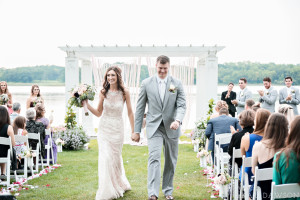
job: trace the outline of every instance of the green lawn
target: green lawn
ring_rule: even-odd
[[[86,200],[95,198],[97,187],[97,157],[98,153],[96,140],[91,140],[90,145],[90,149],[87,151],[64,151],[63,153],[59,153],[58,162],[62,166],[50,173],[39,178],[33,179],[27,183],[31,185],[38,186],[38,189],[22,190],[18,199],[38,199],[56,200],[65,199],[82,199]],[[211,193],[206,192],[212,189],[205,187],[207,181],[200,171],[199,162],[193,149],[191,144],[187,145],[179,145],[179,157],[174,182],[174,197],[178,200],[195,199],[193,200],[205,199],[209,199],[211,194]],[[123,154],[124,164],[127,176],[132,188],[132,190],[125,193],[124,197],[120,199],[134,200],[147,199],[147,155],[148,151],[147,147],[143,147],[124,145]],[[164,199],[162,192],[160,191],[159,199]]]

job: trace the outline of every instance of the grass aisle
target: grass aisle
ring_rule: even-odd
[[[72,200],[77,199],[83,199],[85,200],[94,199],[97,191],[97,160],[98,152],[96,140],[90,140],[90,150],[86,151],[64,151],[63,153],[59,153],[58,162],[62,166],[50,173],[39,178],[29,181],[28,184],[38,186],[38,189],[22,190],[18,199],[34,199],[41,200],[39,199],[55,200],[68,199]],[[192,145],[184,144],[179,145],[179,155],[174,182],[174,192],[173,194],[176,200],[191,200],[210,199],[211,193],[206,192],[211,188],[206,188],[206,177],[200,173],[199,162],[196,158],[196,154],[193,152]],[[123,150],[123,158],[126,174],[131,185],[132,190],[125,193],[124,197],[120,199],[135,200],[142,200],[147,199],[147,157],[148,151],[147,147],[143,147],[124,145]],[[164,199],[161,189],[159,199]]]

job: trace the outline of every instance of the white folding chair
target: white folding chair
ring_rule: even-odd
[[[240,194],[240,199],[242,199],[244,192],[244,199],[247,200],[249,199],[249,182],[248,175],[245,171],[245,168],[248,167],[252,167],[252,157],[248,157],[246,158],[244,154],[242,157],[243,162],[242,163],[242,172],[241,177]]]
[[[224,145],[228,144],[228,146],[230,142],[232,137],[232,134],[226,134],[225,136],[221,135],[221,137],[219,139],[219,148],[220,152],[219,157],[220,161],[219,164],[220,162],[221,173],[224,173],[225,165],[227,166],[227,170],[228,168],[228,163],[230,159],[230,155],[226,152],[223,152],[223,148],[220,147],[223,145]]]
[[[1,157],[0,159],[0,163],[2,163],[6,164],[6,176],[2,177],[1,175],[1,178],[6,178],[6,181],[0,181],[0,185],[6,185],[8,188],[10,185],[10,173],[11,161],[11,157],[13,156],[12,152],[12,148],[11,139],[10,137],[6,138],[7,137],[0,137],[0,145],[7,145],[11,147],[8,150],[7,157]],[[1,174],[4,174],[4,172],[1,172]]]
[[[45,129],[45,133],[46,137],[48,134],[48,140],[46,145],[45,143],[45,148],[47,151],[47,155],[46,153],[47,157],[46,162],[47,162],[47,166],[50,166],[50,151],[51,153],[51,161],[53,166],[54,162],[53,149],[52,141],[51,130],[49,129]]]
[[[40,133],[28,133],[28,139],[38,140],[37,147],[36,145],[36,149],[32,149],[33,153],[34,151],[36,155],[36,159],[34,163],[33,161],[34,168],[33,172],[37,172],[38,174],[39,170],[39,157],[40,157],[39,155],[41,147],[40,142]]]
[[[232,166],[231,175],[232,179],[231,183],[230,200],[232,200],[234,194],[234,199],[237,200],[238,198],[238,187],[239,169],[237,163],[235,161],[236,158],[242,158],[241,150],[239,149],[235,149],[235,147],[233,148],[232,159]]]
[[[28,176],[27,168],[28,164],[28,162],[32,162],[32,160],[27,158],[25,155],[20,155],[23,160],[24,158],[24,168],[23,170],[19,169],[17,170],[18,174],[19,172],[23,172],[23,175],[21,175],[22,177],[27,178]],[[28,151],[29,147],[28,136],[15,135],[15,142],[19,142],[26,143],[26,148]],[[31,170],[31,174],[33,174],[33,168],[31,164],[30,168]]]
[[[258,169],[258,166],[255,167],[254,185],[253,196],[253,200],[257,200],[255,199],[261,200],[262,198],[261,194],[261,190],[259,186],[257,185],[258,183],[258,181],[262,181],[271,180],[273,179],[273,168],[270,168]]]
[[[232,135],[231,133],[225,133],[217,134],[215,133],[214,150],[214,173],[219,174],[220,172],[220,148],[219,144],[220,138],[225,138]]]
[[[278,199],[293,198],[300,197],[300,185],[297,183],[289,184],[285,184],[275,185],[275,182],[272,182],[271,193],[271,198],[270,200]]]

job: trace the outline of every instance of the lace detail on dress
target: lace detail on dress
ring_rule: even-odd
[[[123,94],[121,91],[114,92],[108,91],[103,103],[103,113],[99,123],[98,142],[99,153],[98,168],[98,174],[99,178],[98,185],[98,190],[96,196],[96,200],[105,200],[118,198],[123,196],[124,192],[131,189],[131,187],[126,177],[123,164],[122,155],[122,151],[124,136],[124,131],[122,114],[124,105]]]

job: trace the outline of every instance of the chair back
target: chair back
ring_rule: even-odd
[[[238,167],[236,163],[235,164],[235,159],[238,158],[242,158],[241,150],[239,149],[235,149],[235,147],[233,147],[232,160],[231,168],[232,167],[231,173],[231,177],[233,178],[237,176],[238,174]],[[235,189],[233,185],[233,184],[237,184],[237,181],[231,181],[231,188],[234,188],[234,189],[231,190],[230,200],[232,200],[232,197]],[[236,199],[239,197],[235,196]],[[236,179],[231,179],[234,180]]]
[[[277,199],[281,199],[292,198],[300,197],[300,186],[298,183],[288,184],[275,185],[275,182],[272,182],[271,193],[271,200]]]
[[[14,138],[15,136],[15,142],[28,142],[28,136],[15,135]]]
[[[246,157],[244,154],[242,157],[243,162],[242,160],[242,165],[241,180],[240,194],[240,198],[241,200],[243,196],[244,182],[245,180],[245,188],[248,189],[247,187],[248,187],[247,185],[248,181],[248,174],[247,173],[245,173],[245,168],[247,167],[251,167],[252,165],[252,157]],[[247,174],[246,176],[245,174],[246,174]],[[247,196],[246,194],[245,196]]]
[[[258,198],[255,196],[258,196],[257,192],[258,188],[258,181],[262,181],[271,180],[273,179],[273,168],[270,168],[258,169],[258,166],[256,166],[255,169],[254,185],[253,194],[253,200],[255,200]]]
[[[40,142],[40,133],[28,133],[28,139],[30,139],[39,140]]]
[[[232,136],[232,134],[230,133],[225,133],[220,135],[219,133],[220,137],[219,135],[219,146],[226,144],[229,144],[231,140]]]

